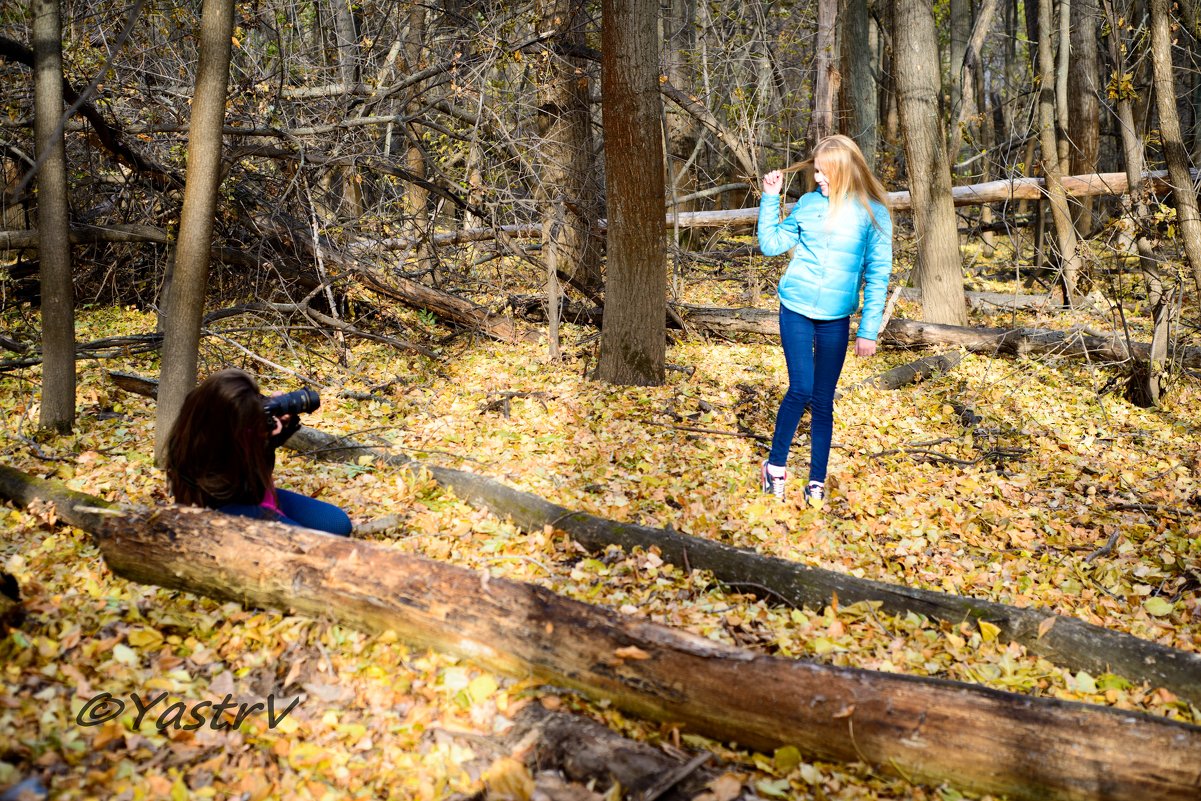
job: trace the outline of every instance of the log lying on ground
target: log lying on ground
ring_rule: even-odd
[[[947,373],[962,361],[962,355],[959,351],[923,357],[909,363],[901,365],[862,381],[857,385],[868,385],[887,390],[894,390],[912,383],[929,378],[935,375]]]
[[[750,593],[770,595],[789,604],[821,609],[836,595],[841,604],[878,601],[892,615],[912,612],[956,624],[983,619],[1001,628],[1000,636],[1023,645],[1029,652],[1076,671],[1111,672],[1137,682],[1167,689],[1193,704],[1201,706],[1201,655],[1181,651],[1045,610],[1014,607],[995,602],[867,580],[759,554],[676,532],[614,521],[574,511],[476,474],[435,466],[426,466],[304,427],[285,445],[318,458],[352,462],[365,455],[406,469],[427,470],[433,479],[463,500],[512,521],[523,530],[536,531],[551,525],[595,553],[617,544],[626,550],[657,548],[662,558],[681,568],[708,570],[721,582]]]
[[[1126,362],[1133,356],[1146,361],[1151,353],[1149,343],[1133,342],[1129,349],[1121,338],[1034,328],[976,328],[936,324],[893,317],[881,332],[879,342],[883,345],[898,347],[962,347],[971,352],[987,355],[1033,356],[1037,355],[1093,359],[1112,362]],[[721,333],[754,333],[779,336],[778,311],[768,309],[685,306],[681,304],[677,307],[689,325],[699,330]],[[1184,347],[1172,355],[1187,369],[1201,369],[1201,347]]]
[[[906,778],[1024,799],[1194,799],[1201,790],[1201,729],[1160,718],[1050,699],[1038,699],[948,681],[836,667],[760,655],[558,596],[549,590],[413,556],[380,545],[196,509],[168,508],[156,511],[100,516],[93,534],[110,570],[127,579],[249,605],[299,612],[375,632],[392,631],[411,645],[457,654],[490,669],[518,676],[532,675],[642,716],[681,725],[708,737],[763,751],[793,744],[812,759],[865,763]]]

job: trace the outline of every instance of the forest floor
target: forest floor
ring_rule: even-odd
[[[848,356],[837,411],[827,501],[821,510],[803,506],[797,480],[783,505],[760,494],[757,475],[766,445],[745,433],[769,436],[785,378],[781,349],[768,337],[679,338],[669,346],[667,383],[655,388],[614,387],[586,380],[597,350],[595,330],[564,326],[564,358],[551,362],[543,345],[502,344],[436,327],[425,315],[396,313],[442,353],[438,362],[371,342],[334,343],[247,316],[222,321],[202,345],[202,373],[233,364],[256,373],[267,392],[298,388],[297,376],[252,360],[230,340],[290,371],[315,379],[324,403],[304,423],[423,461],[480,473],[573,509],[677,531],[867,578],[1052,610],[1177,648],[1201,652],[1201,379],[1183,375],[1158,409],[1140,409],[1123,399],[1112,369],[1061,358],[1009,359],[968,354],[950,373],[893,392],[853,385],[916,355],[886,348],[870,361]],[[0,565],[20,582],[28,620],[0,640],[0,785],[39,775],[57,798],[441,798],[478,791],[482,772],[498,757],[483,742],[507,730],[518,707],[529,702],[584,712],[632,738],[714,751],[731,777],[759,796],[843,799],[960,799],[955,787],[924,787],[861,766],[805,762],[788,753],[755,754],[642,720],[533,682],[483,672],[468,663],[323,621],[259,610],[129,583],[112,575],[85,533],[55,523],[47,511],[5,508]],[[1136,685],[1122,676],[1073,673],[997,638],[993,629],[884,614],[868,604],[795,609],[734,592],[700,572],[685,573],[650,553],[589,555],[555,532],[523,532],[446,494],[431,479],[373,461],[317,464],[281,450],[276,483],[339,504],[359,523],[397,514],[397,525],[368,537],[381,544],[550,588],[565,595],[769,654],[970,682],[1008,691],[1108,705],[1201,725],[1201,711],[1161,689]],[[0,375],[2,462],[124,504],[166,504],[164,476],[153,466],[154,402],[115,389],[105,369],[158,376],[157,356],[135,356],[80,363],[79,426],[68,436],[37,435],[38,369]],[[278,726],[256,713],[231,730],[184,731],[155,724],[170,702],[263,697],[304,697]],[[1100,303],[1087,311],[973,315],[973,324],[1114,329],[1115,311]],[[92,308],[79,312],[78,340],[153,331],[154,315],[132,309]],[[714,305],[746,305],[743,282],[689,276],[681,300]],[[128,704],[124,714],[99,726],[79,725],[89,699],[106,692]],[[19,308],[0,323],[8,336],[36,337],[36,314]],[[808,439],[804,422],[793,454],[793,471],[806,469]],[[168,697],[138,722],[133,695]],[[1137,308],[1128,308],[1134,339],[1150,341]],[[976,281],[975,288],[1014,291],[1012,283]],[[783,263],[752,261],[765,277]],[[903,302],[895,316],[918,315]],[[966,427],[964,406],[980,419]]]

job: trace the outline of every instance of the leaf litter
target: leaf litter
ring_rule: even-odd
[[[680,339],[667,359],[694,372],[670,371],[662,388],[614,388],[583,378],[596,356],[588,331],[565,326],[566,359],[551,363],[539,346],[456,340],[445,346],[441,365],[366,342],[348,346],[346,370],[318,341],[290,351],[264,333],[252,345],[295,373],[320,377],[323,406],[305,422],[425,461],[478,472],[572,509],[677,531],[861,577],[1048,609],[1191,652],[1201,648],[1201,481],[1198,474],[1201,382],[1182,377],[1159,410],[1141,410],[1104,391],[1106,370],[1058,358],[998,360],[967,354],[952,372],[894,392],[855,387],[838,403],[827,505],[819,511],[762,497],[755,480],[785,381],[779,345],[756,336],[737,341]],[[534,702],[581,711],[634,738],[712,750],[730,764],[713,798],[744,785],[763,797],[948,799],[962,797],[955,789],[918,786],[856,766],[808,763],[790,746],[771,754],[750,754],[527,681],[489,674],[455,658],[408,649],[391,635],[369,636],[335,624],[132,584],[111,576],[88,537],[35,509],[3,511],[7,533],[0,559],[21,585],[28,621],[0,641],[0,787],[34,773],[50,776],[55,798],[447,798],[504,780],[521,789],[485,741],[509,728],[519,706]],[[429,479],[367,458],[351,464],[313,463],[281,450],[276,482],[344,506],[358,523],[389,516],[391,526],[368,537],[383,545],[546,587],[571,597],[760,652],[869,669],[954,679],[1020,693],[1088,702],[1201,724],[1201,712],[1160,688],[1135,685],[1126,677],[1066,670],[999,638],[996,627],[883,613],[873,602],[797,609],[739,591],[700,571],[684,572],[652,551],[588,553],[557,531],[524,532],[451,496]],[[0,376],[7,463],[116,502],[150,505],[168,501],[163,476],[152,464],[154,404],[108,384],[102,368],[157,374],[153,355],[80,364],[80,421],[75,435],[37,435],[37,370]],[[160,708],[222,698],[262,699],[272,694],[302,700],[276,727],[258,713],[225,727],[187,731],[155,725]],[[167,693],[166,700],[138,722],[134,706],[102,726],[78,725],[86,701],[104,691],[121,700]],[[81,313],[79,338],[150,331],[154,318],[128,308]],[[910,354],[883,350],[876,360],[847,359],[843,388],[910,359]],[[202,371],[232,363],[259,369],[217,340],[204,341]],[[808,441],[804,423],[793,451],[793,470],[804,470]],[[294,388],[295,376],[260,372],[270,389]],[[339,398],[348,389],[373,400]]]

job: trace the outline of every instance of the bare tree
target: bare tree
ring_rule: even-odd
[[[233,5],[226,0],[203,0],[200,29],[198,33],[199,55],[190,126],[186,181],[173,276],[166,301],[166,315],[156,427],[156,459],[161,465],[165,457],[169,433],[188,393],[196,383],[200,330],[206,294],[212,234],[221,174],[222,139],[233,27]]]
[[[933,10],[930,0],[893,0],[894,75],[896,82],[902,136],[904,140],[915,227],[918,242],[916,278],[923,295],[923,317],[926,321],[955,325],[966,325],[967,317],[955,211],[951,194],[951,180],[938,104],[940,83]]]
[[[606,294],[597,378],[610,383],[629,385],[660,385],[664,380],[666,309],[665,213],[657,30],[645,22],[658,14],[658,0],[604,0],[602,8],[602,84],[608,235]]]
[[[60,121],[63,111],[63,82],[60,10],[58,0],[35,0],[33,4],[34,83],[35,97],[35,135],[38,158],[42,164],[37,176],[37,209],[41,282],[41,310],[43,354],[42,394],[39,422],[42,427],[69,432],[74,424],[76,393],[74,322],[74,295],[69,232],[69,207],[67,194],[65,149]]]

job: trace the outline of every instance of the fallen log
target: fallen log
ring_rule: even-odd
[[[1103,337],[1076,331],[1065,332],[1034,328],[976,328],[937,324],[893,317],[882,330],[879,339],[881,345],[907,348],[930,347],[960,347],[970,352],[986,355],[1035,356],[1040,355],[1067,358],[1087,358],[1107,362],[1125,362],[1133,357],[1146,361],[1150,355],[1149,343],[1133,342],[1129,346],[1117,335]],[[677,304],[677,308],[690,326],[698,330],[724,334],[751,333],[779,336],[778,312],[770,309],[706,307]],[[1173,361],[1188,369],[1201,369],[1201,347],[1182,347],[1172,354]]]
[[[947,782],[971,792],[1002,794],[1021,799],[1195,799],[1201,790],[1201,728],[1155,717],[1051,699],[1039,699],[949,681],[844,668],[760,655],[558,596],[550,590],[408,555],[386,546],[192,508],[100,514],[90,530],[110,570],[123,578],[223,600],[326,618],[370,632],[392,632],[412,646],[446,651],[505,674],[535,677],[611,703],[627,712],[683,726],[711,738],[766,752],[790,744],[811,759],[866,763],[884,772],[931,783]],[[50,483],[27,476],[26,487]]]
[[[791,744],[816,759],[859,761],[921,781],[948,782],[969,790],[1029,798],[1185,799],[1201,792],[1201,729],[1158,718],[1054,700],[1035,699],[951,682],[841,668],[758,655],[557,596],[546,588],[499,579],[368,543],[193,510],[171,509],[103,521],[96,538],[108,566],[123,578],[217,598],[325,617],[372,632],[395,631],[405,642],[458,655],[508,675],[531,675],[653,719],[676,722],[707,736],[763,751]]]
[[[854,386],[871,385],[880,389],[891,390],[937,375],[949,372],[962,360],[962,354],[958,352],[949,352],[920,358],[912,362],[904,364],[864,380]]]

